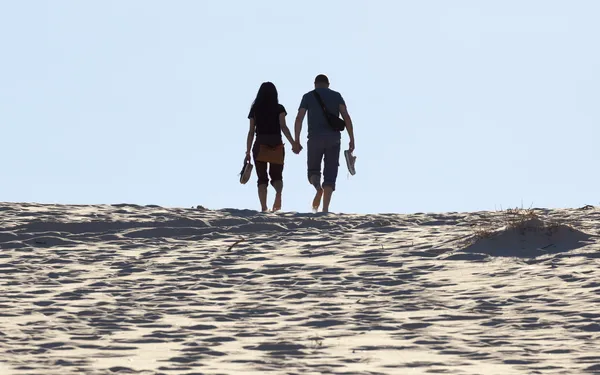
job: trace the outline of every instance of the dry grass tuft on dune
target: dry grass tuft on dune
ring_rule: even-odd
[[[191,208],[183,209],[121,204],[84,206],[0,203],[0,375],[111,375],[120,374],[169,375],[216,374],[335,375],[431,374],[436,373],[501,375],[524,374],[583,374],[600,372],[600,246],[598,238],[600,211],[595,208],[552,210],[509,210],[501,212],[386,214],[363,215],[295,213],[261,213],[251,210]]]
[[[534,257],[573,250],[586,245],[590,240],[590,236],[582,231],[574,228],[573,224],[557,218],[544,217],[534,209],[524,209],[516,208],[502,211],[499,216],[491,216],[476,224],[474,234],[468,238],[469,245],[461,250],[465,252],[483,254],[494,256],[519,257]]]

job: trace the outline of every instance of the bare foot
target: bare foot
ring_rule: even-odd
[[[323,194],[323,189],[318,189],[312,203],[313,212],[317,212],[320,205]]]
[[[275,197],[275,198],[272,211],[275,212],[281,210],[282,201],[282,197],[281,193],[277,193]]]

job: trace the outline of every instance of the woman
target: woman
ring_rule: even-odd
[[[283,172],[285,153],[282,137],[282,131],[290,143],[296,147],[289,129],[286,124],[285,118],[287,114],[283,105],[279,104],[277,90],[274,84],[270,82],[263,82],[259,89],[248,116],[250,124],[247,140],[246,162],[251,160],[251,150],[258,179],[258,193],[262,211],[268,211],[267,202],[267,195],[269,179],[276,192],[275,198],[272,210],[277,211],[281,209],[283,182]],[[253,140],[256,133],[256,141]]]

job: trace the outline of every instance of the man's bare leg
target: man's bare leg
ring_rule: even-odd
[[[258,188],[258,193],[261,206],[262,212],[264,212],[268,211],[267,202],[267,197],[268,185],[259,185]]]
[[[275,187],[276,193],[272,211],[275,212],[281,210],[282,202],[282,196],[283,182],[281,181],[274,181],[273,184],[274,189]]]
[[[315,187],[316,191],[316,193],[312,203],[312,206],[313,212],[317,212],[321,203],[321,201],[323,194],[323,190],[320,183],[320,176],[314,175],[310,178],[310,183]]]
[[[333,192],[333,188],[330,186],[325,186],[323,189],[323,197],[324,195],[323,202],[323,207],[322,212],[326,212],[325,213],[329,212],[329,207]]]

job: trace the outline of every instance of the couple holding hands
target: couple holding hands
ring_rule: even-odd
[[[246,156],[239,181],[244,184],[249,180],[253,167],[250,160],[253,159],[256,167],[258,193],[262,211],[268,211],[267,196],[269,180],[276,193],[272,211],[279,211],[282,205],[283,173],[285,150],[282,138],[282,133],[290,143],[295,154],[299,154],[303,149],[300,140],[303,120],[308,112],[307,169],[308,182],[315,187],[316,193],[312,203],[313,212],[317,212],[322,202],[322,212],[329,212],[330,201],[336,185],[341,147],[341,132],[347,129],[350,140],[349,147],[344,154],[349,171],[353,176],[355,172],[354,140],[353,125],[344,100],[340,93],[330,89],[328,77],[320,73],[314,80],[315,89],[303,95],[295,121],[293,138],[285,119],[287,113],[284,106],[279,103],[277,89],[272,82],[264,82],[259,89],[248,116],[251,125],[248,132]],[[322,174],[321,166],[324,161]],[[341,113],[342,119],[338,118]]]

